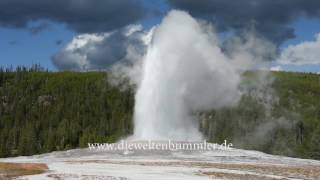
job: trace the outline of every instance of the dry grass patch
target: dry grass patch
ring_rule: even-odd
[[[320,167],[318,166],[304,166],[282,165],[262,164],[209,164],[205,167],[211,168],[210,167],[222,169],[236,170],[248,172],[252,172],[261,174],[265,174],[281,176],[288,177],[303,178],[301,179],[307,178],[316,179],[320,177]]]
[[[4,163],[0,162],[0,179],[3,178],[11,178],[20,176],[29,175],[40,174],[45,172],[48,170],[48,166],[46,164],[36,163]]]
[[[203,172],[199,175],[203,175],[210,176],[214,179],[214,178],[223,179],[241,180],[279,180],[279,178],[274,178],[261,175],[247,174],[238,174],[234,173],[218,172]],[[284,178],[280,180],[289,180],[286,178]]]

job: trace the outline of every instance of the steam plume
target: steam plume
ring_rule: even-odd
[[[216,36],[207,27],[199,23],[188,14],[186,12],[173,10],[164,18],[162,22],[154,31],[152,40],[148,47],[147,53],[144,58],[142,66],[142,77],[136,95],[136,99],[134,119],[135,123],[134,137],[138,139],[146,139],[161,140],[165,139],[184,140],[200,140],[202,137],[198,130],[198,124],[193,116],[193,112],[215,108],[230,106],[236,104],[242,94],[238,89],[238,85],[240,81],[240,73],[233,64],[234,60],[224,55],[219,47]]]

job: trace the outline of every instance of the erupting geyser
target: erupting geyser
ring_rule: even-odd
[[[135,124],[134,135],[134,139],[147,140],[164,140],[168,139],[182,141],[201,140],[202,136],[198,129],[198,122],[195,121],[194,112],[227,106],[234,104],[239,100],[240,95],[238,87],[240,76],[232,64],[232,60],[224,55],[218,45],[217,39],[210,26],[199,23],[188,14],[186,12],[173,10],[167,15],[159,26],[155,28],[151,42],[148,47],[143,63],[142,78],[137,90],[136,97],[134,120]]]

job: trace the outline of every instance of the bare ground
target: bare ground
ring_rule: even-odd
[[[129,165],[152,166],[172,166],[193,167],[197,167],[201,169],[196,174],[200,176],[209,176],[213,178],[232,179],[259,179],[263,180],[280,179],[287,179],[291,178],[304,179],[320,179],[320,166],[307,165],[303,166],[291,165],[277,164],[241,163],[221,163],[199,162],[180,161],[158,162],[153,162],[125,161],[121,161],[99,160],[89,160],[87,161],[66,161],[71,164],[76,163],[97,163],[116,164]]]
[[[6,179],[12,179],[15,177],[29,175],[40,174],[45,172],[48,170],[48,166],[46,164],[38,163],[4,163],[0,162],[0,178],[1,180]]]

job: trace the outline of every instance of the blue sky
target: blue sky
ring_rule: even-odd
[[[320,19],[314,19],[300,18],[291,24],[291,25],[295,30],[296,38],[295,38],[285,41],[281,47],[282,49],[287,47],[290,45],[296,45],[306,41],[312,41],[315,39],[315,35],[319,33],[320,33]],[[289,71],[306,72],[313,72],[317,73],[320,72],[320,66],[319,64],[317,65],[281,65],[282,69],[285,70]],[[276,67],[276,65],[278,64],[274,63]]]
[[[29,31],[25,29],[8,28],[0,27],[0,47],[1,51],[0,56],[0,66],[8,67],[12,65],[14,66],[21,65],[29,66],[36,63],[40,63],[44,67],[54,71],[58,69],[51,63],[51,57],[60,50],[68,43],[70,42],[77,33],[69,29],[64,25],[50,22],[49,27],[36,34],[33,34]],[[320,19],[304,18],[299,18],[289,25],[295,29],[296,38],[285,41],[280,47],[283,49],[290,45],[294,45],[306,41],[310,41],[314,40],[315,34],[320,33]],[[292,65],[281,65],[284,70],[320,72],[320,65],[304,65],[300,66]],[[164,14],[169,8],[167,4],[162,1],[145,1],[145,6],[152,8],[158,9],[160,14]],[[144,28],[149,28],[161,21],[161,16],[149,16],[142,19],[139,23],[143,24]],[[37,25],[37,21],[30,25]],[[60,44],[57,43],[59,40]]]
[[[299,18],[294,22],[290,25],[295,29],[296,38],[286,41],[283,45],[283,47],[285,47],[291,44],[298,44],[305,41],[309,41],[314,40],[314,38],[315,34],[320,33],[320,19],[315,19]]]
[[[51,24],[49,29],[47,29],[37,34],[33,34],[26,30],[22,29],[0,28],[0,48],[3,50],[0,54],[0,65],[6,67],[21,65],[30,66],[33,64],[40,63],[42,66],[51,70],[56,70],[51,61],[51,56],[54,54],[73,38],[75,33],[69,30],[60,24]],[[62,41],[60,45],[57,44],[57,41]]]

